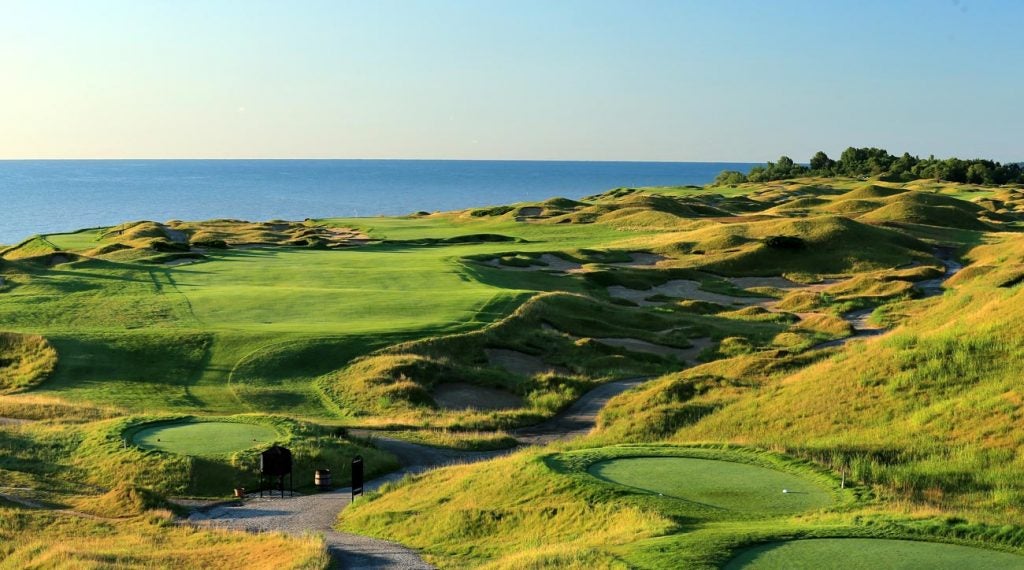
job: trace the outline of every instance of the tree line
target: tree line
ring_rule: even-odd
[[[987,159],[962,159],[956,158],[938,159],[933,156],[924,159],[905,153],[901,156],[894,156],[883,149],[848,147],[836,161],[822,151],[816,152],[807,165],[796,164],[789,156],[781,156],[778,161],[753,167],[747,174],[733,170],[722,171],[715,179],[714,185],[728,185],[746,182],[763,182],[809,176],[878,177],[884,181],[903,182],[925,178],[953,182],[984,184],[1024,183],[1024,169],[1020,163],[1003,164]]]

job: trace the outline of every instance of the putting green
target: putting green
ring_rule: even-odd
[[[851,570],[883,568],[901,570],[934,570],[972,568],[1024,569],[1024,557],[1010,553],[950,544],[902,540],[847,538],[831,539],[812,539],[770,543],[757,546],[744,550],[725,566],[726,570],[751,569],[761,570],[782,569],[836,569]]]
[[[641,491],[681,499],[716,510],[769,515],[789,514],[827,506],[834,500],[827,489],[800,476],[763,467],[735,462],[684,457],[640,457],[608,460],[594,464],[587,470],[595,477]]]
[[[184,455],[203,456],[226,454],[268,444],[279,438],[281,433],[270,427],[256,424],[228,422],[180,422],[154,425],[140,430],[133,435],[133,442],[140,447]]]

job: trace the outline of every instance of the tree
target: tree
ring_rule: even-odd
[[[966,174],[966,178],[967,182],[977,184],[992,184],[994,181],[993,171],[986,163],[978,161],[980,162],[975,162],[968,167]]]
[[[738,171],[732,170],[724,170],[716,177],[713,184],[717,186],[733,185],[747,182],[747,176]]]
[[[823,173],[832,169],[835,163],[834,161],[827,156],[827,154],[822,151],[818,151],[810,160],[810,170]]]

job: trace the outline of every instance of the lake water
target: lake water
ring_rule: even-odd
[[[557,196],[577,198],[624,186],[702,185],[708,183],[723,169],[749,170],[751,163],[694,163],[523,161],[343,160],[137,160],[61,161],[0,161],[0,243],[12,244],[34,234],[72,230],[144,219],[153,220],[231,218],[254,220],[393,215],[540,200]]]

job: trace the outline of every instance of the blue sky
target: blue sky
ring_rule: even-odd
[[[619,160],[764,161],[786,153],[803,162],[818,148],[835,155],[847,146],[882,146],[894,152],[1024,160],[1024,73],[1023,2],[991,0],[873,1],[700,1],[500,0],[424,1],[98,0],[94,1],[0,0],[0,158],[164,158],[197,157],[477,158]]]

